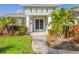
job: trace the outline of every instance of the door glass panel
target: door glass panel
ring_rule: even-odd
[[[36,19],[35,24],[36,29],[39,29],[39,19]]]
[[[40,29],[43,29],[43,19],[40,19]]]

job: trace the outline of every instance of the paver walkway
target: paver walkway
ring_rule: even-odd
[[[50,48],[47,46],[46,39],[47,33],[33,33],[31,34],[33,38],[32,45],[33,50],[37,53],[41,54],[52,53],[56,53],[55,50],[55,49]],[[52,51],[52,52],[51,53],[51,51]]]

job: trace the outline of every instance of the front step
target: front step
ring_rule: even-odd
[[[41,33],[43,32],[36,33],[38,32],[34,33],[31,33],[32,38],[33,36],[34,41],[35,39],[46,40],[47,34],[46,32]]]
[[[46,39],[46,35],[32,35],[33,39],[38,39],[43,40],[41,39]]]

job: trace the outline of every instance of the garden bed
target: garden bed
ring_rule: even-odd
[[[66,50],[79,51],[79,42],[73,41],[72,38],[58,38],[58,39],[52,42],[48,43],[49,47],[51,47],[57,49]]]

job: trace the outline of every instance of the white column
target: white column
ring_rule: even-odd
[[[79,24],[78,23],[77,19],[76,21],[75,19],[75,25]]]
[[[33,23],[32,25],[32,19],[30,19],[30,29],[29,29],[31,33],[32,31],[33,27],[32,29],[33,25],[32,27]]]
[[[52,17],[48,16],[48,24],[51,22],[51,18]],[[47,29],[51,29],[51,26],[47,26]]]
[[[28,33],[30,28],[29,25],[30,21],[29,23],[30,18],[27,14],[26,19],[26,25],[28,28]]]

